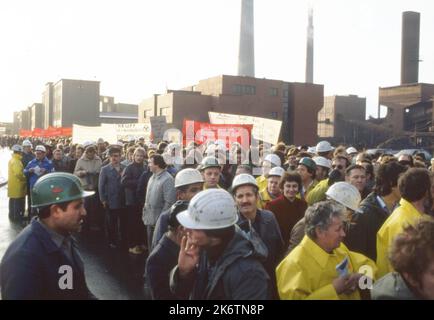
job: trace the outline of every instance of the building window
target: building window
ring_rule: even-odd
[[[269,95],[272,96],[278,96],[278,89],[276,88],[269,88]]]
[[[149,118],[151,115],[151,110],[144,110],[144,119]]]
[[[232,86],[232,90],[233,94],[237,94],[238,95],[242,94],[242,86],[238,84],[236,84]]]
[[[284,98],[285,97],[289,97],[289,90],[284,90],[283,93]]]
[[[245,85],[244,87],[243,85],[243,93],[247,95],[255,95],[256,93],[256,87],[254,86],[249,85]]]
[[[271,112],[271,116],[273,119],[277,119],[278,117],[278,112]]]

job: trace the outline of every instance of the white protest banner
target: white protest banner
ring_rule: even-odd
[[[164,134],[167,129],[167,125],[166,118],[165,116],[151,116],[150,119],[151,126],[153,137],[154,142],[157,142],[163,140],[163,138]]]
[[[74,144],[76,143],[81,144],[87,141],[91,141],[96,142],[99,138],[103,138],[106,141],[112,144],[116,143],[117,139],[115,127],[112,125],[108,125],[103,127],[101,126],[84,126],[73,124],[73,131],[72,140]]]
[[[208,112],[211,125],[212,124],[249,124],[253,125],[252,134],[254,138],[274,145],[278,143],[282,122],[282,121],[258,117],[248,116],[244,115],[228,114],[224,113]]]
[[[150,123],[130,123],[126,124],[114,124],[118,141],[128,141],[132,139],[136,140],[142,137],[145,139],[145,143],[150,141],[151,129]],[[110,126],[106,124],[102,124],[103,127]]]

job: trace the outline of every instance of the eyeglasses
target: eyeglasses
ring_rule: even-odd
[[[341,165],[332,165],[332,168],[335,169],[342,170],[344,167]]]

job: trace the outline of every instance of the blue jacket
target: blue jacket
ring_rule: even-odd
[[[147,259],[145,271],[151,294],[153,300],[174,300],[178,298],[170,290],[170,271],[178,264],[179,246],[165,235],[162,237]]]
[[[154,249],[168,230],[170,215],[170,209],[161,213],[157,220],[154,231],[153,236],[151,248]]]
[[[126,205],[129,206],[139,205],[141,203],[137,197],[137,193],[136,191],[139,179],[142,174],[147,168],[135,162],[133,162],[126,167],[122,176],[121,181],[122,186],[124,189],[125,195]]]
[[[38,179],[42,176],[46,174],[54,171],[54,167],[51,161],[47,158],[45,157],[44,159],[40,161],[35,158],[28,163],[24,170],[24,173],[29,180],[30,190],[31,190]],[[30,168],[31,169],[37,167],[43,168],[46,170],[44,174],[38,175],[35,173],[29,172]]]
[[[52,240],[49,234],[37,220],[33,219],[30,225],[26,227],[10,245],[7,250],[1,262],[0,269],[0,275],[1,293],[3,299],[23,300],[46,299],[50,300],[65,299],[69,300],[76,299],[90,299],[94,298],[87,286],[85,280],[83,262],[79,256],[76,260],[76,264],[72,263],[56,244]],[[61,289],[58,283],[62,283],[62,277],[66,274],[61,272],[61,267],[66,265],[72,267],[72,289]]]
[[[24,169],[25,168],[29,162],[33,160],[34,158],[35,160],[35,158],[34,154],[30,152],[31,153],[23,153],[22,160],[21,160],[23,164]]]
[[[120,166],[120,173],[110,164],[109,164],[101,168],[99,180],[99,194],[101,202],[108,202],[108,209],[119,209],[125,207],[124,198],[124,193],[123,189],[121,185],[121,175],[125,168],[121,163]]]
[[[184,279],[179,276],[179,271],[178,266],[175,266],[170,273],[170,287],[171,291],[178,299],[207,300],[267,300],[271,298],[271,294],[270,279],[263,266],[260,261],[264,258],[262,250],[256,247],[256,243],[250,241],[242,230],[237,227],[234,236],[229,242],[221,255],[212,268],[207,257],[206,252],[202,251],[198,266],[193,272]]]

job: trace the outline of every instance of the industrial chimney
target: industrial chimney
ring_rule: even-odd
[[[308,20],[307,37],[307,41],[306,62],[306,72],[305,79],[306,83],[313,83],[313,76],[314,54],[314,37],[313,16],[313,7],[309,8]]]
[[[401,84],[418,83],[418,75],[419,53],[420,24],[420,13],[407,11],[408,12],[403,12],[402,19],[402,41],[401,64]]]
[[[241,16],[240,35],[239,49],[238,70],[238,75],[243,76],[255,77],[254,50],[254,0],[242,0]]]

